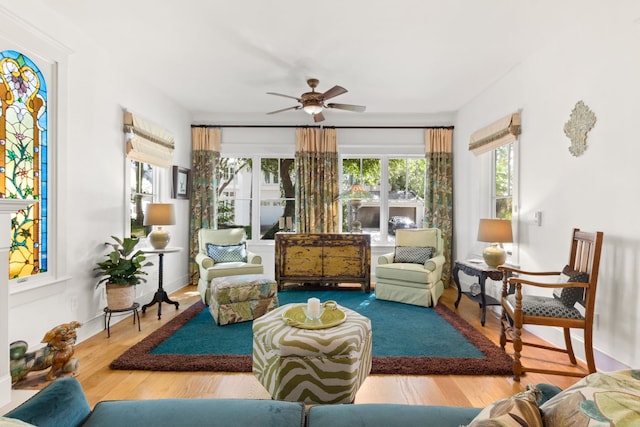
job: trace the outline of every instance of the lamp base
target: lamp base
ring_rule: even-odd
[[[168,244],[170,239],[169,232],[159,227],[158,229],[154,230],[148,234],[148,238],[151,245],[154,249],[164,249]]]
[[[494,243],[484,249],[483,254],[483,258],[486,264],[490,267],[494,268],[505,263],[507,256],[506,251],[498,243]]]

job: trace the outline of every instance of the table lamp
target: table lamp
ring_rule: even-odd
[[[150,203],[147,207],[143,225],[158,226],[157,228],[149,233],[148,238],[151,245],[154,249],[164,249],[167,245],[170,239],[169,233],[162,226],[175,224],[175,220],[174,205],[165,203]]]
[[[487,265],[494,268],[505,263],[507,256],[506,252],[502,246],[502,243],[513,242],[512,227],[511,220],[503,219],[480,219],[477,240],[484,242],[489,242],[492,244],[483,250],[483,259]]]

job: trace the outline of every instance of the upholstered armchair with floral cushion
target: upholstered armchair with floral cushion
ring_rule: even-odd
[[[443,240],[440,229],[434,228],[427,229],[404,229],[396,231],[396,242],[394,252],[379,256],[376,268],[375,293],[377,299],[387,300],[428,307],[436,305],[444,290],[444,285],[442,279],[442,272],[445,259],[443,252]]]
[[[212,279],[220,277],[254,274],[263,274],[264,270],[261,257],[247,250],[246,245],[246,236],[243,228],[217,229],[202,229],[198,231],[199,251],[196,257],[196,262],[199,267],[199,274],[198,289],[204,303],[208,305],[210,298],[210,285]]]

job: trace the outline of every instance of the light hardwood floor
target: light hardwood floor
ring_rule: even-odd
[[[194,287],[188,286],[170,295],[172,299],[180,302],[180,311],[164,303],[161,321],[157,319],[155,307],[151,307],[141,319],[142,333],[132,323],[132,318],[128,317],[111,328],[111,337],[104,331],[77,345],[76,354],[80,361],[80,372],[77,377],[84,389],[91,406],[102,400],[131,399],[146,399],[172,397],[185,398],[247,398],[270,399],[269,395],[254,376],[250,373],[174,372],[128,371],[109,370],[109,364],[128,348],[171,319],[198,300],[199,296]],[[537,374],[526,374],[519,383],[507,376],[418,376],[370,375],[359,390],[355,403],[400,403],[483,407],[496,400],[523,390],[527,384],[550,383],[565,388],[575,383],[579,378]],[[497,315],[488,310],[486,327],[480,325],[480,310],[477,304],[463,297],[457,313],[495,342],[499,342],[499,324]],[[458,292],[450,287],[439,301],[452,309]],[[537,359],[541,354],[533,348],[525,348],[529,355]],[[566,357],[552,354],[557,359]]]

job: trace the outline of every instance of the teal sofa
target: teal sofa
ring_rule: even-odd
[[[79,382],[73,376],[56,380],[17,408],[4,415],[6,423],[14,419],[41,427],[70,427],[81,426],[120,427],[130,425],[141,427],[185,426],[192,427],[206,426],[213,427],[255,426],[292,427],[353,427],[358,426],[385,427],[396,425],[407,427],[417,426],[458,427],[469,423],[482,410],[478,408],[392,404],[351,404],[314,406],[308,409],[301,403],[270,400],[246,399],[170,399],[105,401],[98,403],[92,411]],[[546,399],[560,391],[557,387],[547,386],[544,393]]]

